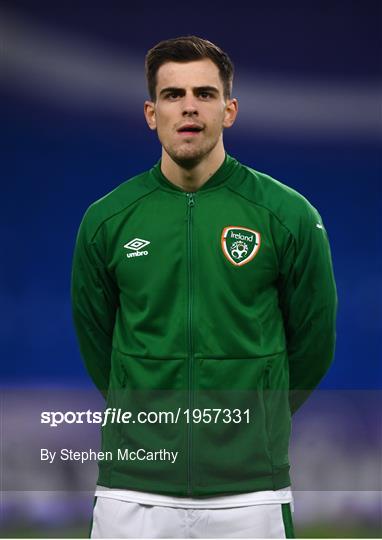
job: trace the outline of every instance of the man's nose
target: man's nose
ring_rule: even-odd
[[[182,102],[182,111],[183,115],[198,114],[198,111],[196,97],[192,94],[186,94],[183,99]]]

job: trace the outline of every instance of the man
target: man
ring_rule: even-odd
[[[228,56],[211,42],[192,36],[161,41],[146,55],[146,72],[150,97],[143,109],[149,128],[156,131],[162,146],[162,158],[150,169],[124,183],[88,208],[81,224],[75,250],[72,281],[73,312],[82,355],[93,381],[107,399],[108,410],[132,413],[128,423],[108,421],[103,429],[102,450],[113,458],[100,460],[92,537],[293,537],[288,451],[291,415],[320,381],[332,360],[335,337],[336,293],[327,234],[318,213],[303,196],[270,177],[238,162],[224,151],[223,130],[232,126],[238,113],[238,101],[231,97],[233,66]]]

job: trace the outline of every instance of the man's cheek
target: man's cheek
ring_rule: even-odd
[[[165,130],[164,130],[162,125],[157,123],[157,135],[160,141],[164,140],[165,136]]]

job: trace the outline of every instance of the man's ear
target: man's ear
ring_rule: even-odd
[[[156,128],[155,102],[149,101],[145,101],[144,106],[144,113],[146,121],[148,125],[151,130],[155,130]]]
[[[238,113],[238,102],[237,98],[231,98],[233,99],[228,99],[226,103],[226,107],[224,115],[223,127],[228,128],[232,126],[235,121],[236,117]]]

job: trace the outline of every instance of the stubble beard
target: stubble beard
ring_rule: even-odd
[[[179,166],[185,169],[192,169],[207,157],[217,145],[219,141],[219,136],[216,140],[206,141],[202,145],[197,147],[193,142],[188,143],[184,142],[178,147],[165,144],[162,143],[165,150],[172,160]]]

